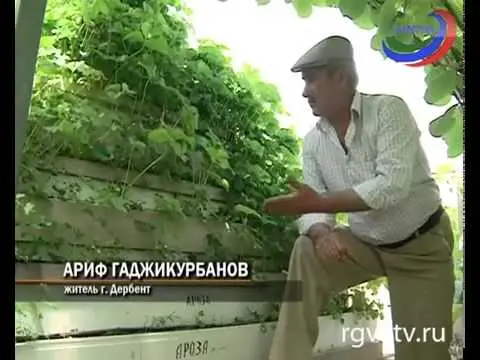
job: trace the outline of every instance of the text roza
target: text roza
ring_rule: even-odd
[[[185,358],[194,357],[207,354],[208,352],[208,341],[207,340],[203,341],[193,341],[181,343],[177,345],[176,350],[176,360],[187,359]]]

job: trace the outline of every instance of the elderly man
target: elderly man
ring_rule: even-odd
[[[317,317],[331,295],[357,284],[383,276],[388,278],[395,335],[395,360],[448,360],[452,326],[452,307],[454,284],[452,257],[453,236],[449,219],[442,208],[437,185],[432,178],[427,160],[419,140],[420,134],[415,121],[405,102],[396,96],[361,94],[356,89],[358,80],[353,59],[353,50],[349,40],[339,36],[332,36],[317,44],[298,60],[291,71],[301,72],[305,85],[303,94],[319,121],[304,139],[303,159],[304,183],[292,181],[292,194],[265,200],[265,212],[281,215],[302,215],[299,220],[300,235],[292,251],[287,280],[302,280],[302,302],[283,302],[269,360],[310,360],[317,336],[322,336],[322,329],[318,329]],[[349,227],[336,227],[335,213],[348,213]]]

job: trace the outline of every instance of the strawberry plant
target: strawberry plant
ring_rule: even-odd
[[[141,174],[147,173],[174,180],[184,180],[223,188],[227,195],[227,204],[213,213],[195,215],[209,216],[231,225],[245,224],[255,235],[258,257],[262,259],[261,271],[278,272],[288,267],[289,252],[298,233],[292,220],[264,215],[260,209],[264,199],[287,191],[286,185],[288,178],[301,176],[299,157],[299,141],[292,131],[279,126],[277,116],[285,112],[278,92],[274,85],[264,82],[256,70],[248,66],[241,71],[234,71],[222,45],[204,39],[195,46],[189,44],[189,11],[180,0],[97,0],[90,2],[67,0],[50,0],[41,41],[20,181],[27,195],[35,196],[35,168],[41,163],[47,163],[59,155],[102,163],[115,168],[135,170]],[[371,309],[374,318],[378,315],[378,303],[362,299],[363,289],[355,292],[356,304],[345,307],[365,314]],[[203,208],[177,202],[174,207],[181,213],[180,207]],[[233,259],[235,255],[223,252],[221,258]],[[121,191],[110,196],[123,196]]]

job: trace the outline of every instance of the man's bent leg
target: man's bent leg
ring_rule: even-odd
[[[286,298],[281,307],[278,321],[270,353],[269,360],[311,360],[313,347],[317,339],[318,333],[318,318],[321,308],[325,306],[331,294],[361,283],[384,275],[383,267],[379,257],[374,248],[353,237],[350,233],[345,230],[345,244],[353,255],[344,261],[333,260],[329,261],[320,260],[317,256],[311,239],[304,236],[299,237],[296,241],[291,254],[287,281],[301,281],[302,301],[296,302],[290,302]]]
[[[395,360],[450,360],[449,350],[452,334],[452,311],[454,291],[454,279],[452,255],[453,236],[448,216],[444,215],[440,224],[430,231],[414,240],[403,247],[393,250],[382,250],[380,254],[386,269],[389,282],[394,330],[395,350]]]

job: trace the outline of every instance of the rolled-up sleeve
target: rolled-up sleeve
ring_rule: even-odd
[[[326,187],[323,180],[320,169],[319,170],[308,139],[307,137],[304,142],[303,153],[303,171],[304,183],[311,187],[319,193],[326,192]],[[300,234],[306,234],[312,225],[319,223],[325,224],[331,227],[335,226],[336,222],[334,214],[314,213],[302,215],[297,221],[298,228]]]
[[[395,204],[407,196],[411,186],[416,156],[420,148],[420,132],[414,118],[407,105],[402,99],[395,97],[389,97],[379,104],[378,117],[378,129],[376,147],[377,156],[376,161],[376,174],[374,178],[358,185],[353,188],[359,197],[372,209],[382,209]]]

